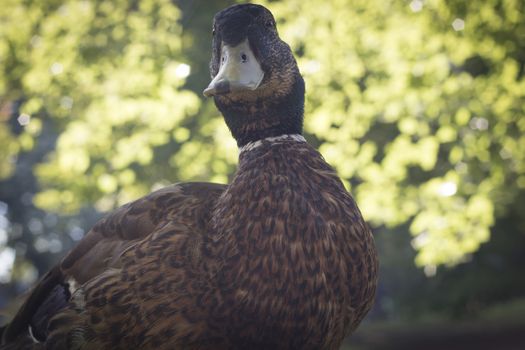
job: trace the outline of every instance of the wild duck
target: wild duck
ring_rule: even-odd
[[[354,330],[371,307],[377,282],[377,260],[372,235],[357,206],[330,165],[301,137],[305,87],[291,49],[279,38],[272,14],[263,6],[246,4],[232,6],[215,15],[213,27],[213,50],[210,68],[212,81],[203,94],[213,97],[240,149],[238,170],[230,184],[194,183],[175,184],[121,207],[96,224],[71,252],[37,284],[10,324],[2,329],[2,349],[338,349],[344,337]]]

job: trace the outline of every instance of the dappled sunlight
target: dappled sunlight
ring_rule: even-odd
[[[525,187],[523,137],[512,130],[525,130],[520,102],[525,90],[512,41],[494,41],[488,33],[496,31],[512,33],[512,26],[521,19],[517,5],[510,1],[501,9],[506,21],[496,21],[499,15],[490,2],[457,11],[441,1],[381,2],[357,1],[350,6],[344,1],[328,1],[320,8],[315,1],[292,0],[268,4],[276,15],[283,38],[295,49],[307,84],[306,131],[316,138],[321,152],[338,170],[372,224],[393,227],[410,221],[412,235],[427,233],[430,243],[413,245],[421,254],[415,261],[423,265],[455,264],[488,239],[490,227],[494,221],[494,194],[502,191],[512,178],[520,189]],[[211,180],[226,183],[236,161],[235,144],[211,105],[183,86],[193,71],[182,46],[179,9],[167,1],[155,2],[145,1],[131,13],[112,2],[68,2],[26,19],[25,12],[39,7],[35,3],[25,10],[14,1],[4,10],[11,13],[9,29],[2,32],[3,40],[16,39],[19,61],[18,75],[3,77],[2,86],[7,87],[20,81],[18,95],[5,95],[8,101],[24,96],[16,120],[24,132],[14,137],[3,122],[0,126],[7,152],[0,153],[4,178],[12,172],[12,162],[20,148],[29,151],[42,130],[42,122],[47,114],[56,119],[60,130],[55,149],[35,168],[41,187],[33,202],[42,209],[71,214],[88,204],[105,211],[149,192],[154,184],[188,180]],[[481,222],[465,209],[473,202],[479,203]],[[40,31],[29,30],[32,22],[39,23]]]
[[[494,8],[493,1],[455,8],[441,1],[381,2],[357,1],[350,6],[344,1],[325,2],[321,12],[315,1],[298,1],[267,2],[282,23],[280,29],[285,39],[298,49],[300,68],[304,70],[307,86],[307,109],[306,130],[321,141],[320,150],[345,178],[351,179],[352,189],[366,217],[376,225],[395,226],[411,220],[411,233],[416,237],[425,233],[425,243],[413,244],[419,252],[416,262],[423,266],[449,265],[463,261],[489,239],[490,228],[494,221],[495,194],[501,191],[514,191],[507,184],[514,179],[523,177],[525,158],[524,153],[506,150],[516,144],[525,142],[523,136],[502,127],[524,130],[522,101],[525,87],[518,64],[512,37],[525,34],[523,25],[516,34],[514,25],[520,17],[518,2],[509,0],[499,14]],[[510,40],[495,42],[489,34],[494,31],[506,33]]]
[[[8,232],[10,224],[7,216],[8,210],[8,205],[5,203],[0,201],[0,283],[9,283],[11,280],[12,270],[14,263],[16,255],[15,250],[7,245],[8,241]]]
[[[7,283],[11,281],[11,275],[13,266],[15,259],[16,254],[14,249],[7,247],[5,247],[0,249],[0,283]]]
[[[505,256],[520,238],[524,226],[520,219],[525,182],[525,11],[523,0],[456,1],[432,0],[383,1],[377,0],[307,0],[263,1],[276,17],[279,34],[292,48],[306,82],[305,136],[335,168],[375,232],[390,289],[403,290],[405,276],[408,296],[423,282],[434,288],[443,274],[468,270],[478,254],[485,254],[479,266],[494,268],[494,276],[502,278],[500,290],[480,296],[480,304],[496,295],[513,292],[516,275],[509,272],[516,258]],[[192,2],[163,0],[125,1],[26,1],[10,0],[0,7],[0,148],[0,283],[10,286],[9,294],[25,289],[70,247],[81,239],[101,214],[173,183],[185,181],[210,181],[228,184],[238,161],[238,147],[212,101],[201,95],[210,78],[207,63],[210,57],[211,21],[214,12],[229,1]],[[471,298],[469,273],[456,278],[463,289],[449,298],[451,314],[471,308],[462,301]],[[397,316],[396,305],[381,293],[381,313]],[[390,265],[400,269],[402,259],[409,261],[402,272],[389,270]],[[502,246],[509,248],[487,253],[484,249],[498,249]]]

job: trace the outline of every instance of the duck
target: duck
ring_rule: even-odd
[[[65,257],[36,284],[10,323],[2,328],[1,349],[339,349],[344,338],[355,330],[372,306],[377,282],[378,261],[372,233],[354,200],[334,170],[303,136],[305,84],[291,49],[279,36],[273,14],[260,4],[236,4],[214,15],[212,36],[211,81],[203,94],[214,100],[239,148],[238,169],[228,185],[199,182],[178,183],[159,190],[117,209],[98,222]]]

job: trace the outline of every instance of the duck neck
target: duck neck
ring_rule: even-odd
[[[304,107],[304,82],[300,74],[296,79],[288,93],[281,96],[277,93],[271,97],[259,98],[248,102],[241,99],[215,99],[215,103],[223,115],[226,123],[237,143],[240,148],[247,144],[268,138],[277,137],[283,135],[302,134]]]

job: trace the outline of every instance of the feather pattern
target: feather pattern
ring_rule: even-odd
[[[25,349],[337,349],[344,338],[355,329],[372,306],[377,280],[378,263],[371,231],[364,221],[356,204],[330,165],[301,137],[304,85],[289,47],[278,38],[273,17],[263,6],[235,5],[220,12],[215,19],[218,32],[214,40],[214,48],[221,48],[221,35],[232,43],[247,37],[263,67],[266,80],[254,91],[228,92],[224,89],[207,90],[219,94],[214,98],[241,149],[237,172],[229,185],[206,183],[181,183],[167,187],[119,208],[95,225],[71,252],[35,286],[11,323],[2,329],[2,350]],[[212,75],[217,74],[219,56],[214,52],[211,67]]]

